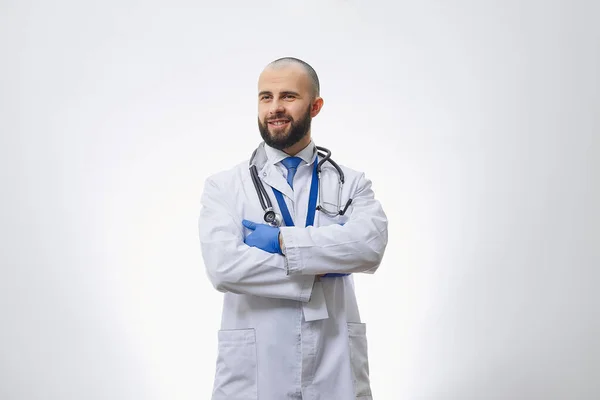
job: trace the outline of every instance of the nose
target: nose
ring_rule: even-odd
[[[269,110],[269,114],[272,115],[279,113],[281,113],[285,111],[282,103],[277,100],[273,100],[271,103],[271,106]]]

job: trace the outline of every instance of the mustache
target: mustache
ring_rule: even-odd
[[[265,118],[265,121],[269,121],[285,119],[290,121],[294,121],[293,120],[290,116],[283,114],[278,114],[274,116],[269,118]]]

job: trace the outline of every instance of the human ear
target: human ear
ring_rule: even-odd
[[[318,114],[323,106],[324,102],[324,101],[321,97],[317,97],[313,102],[312,106],[311,107],[311,111],[310,113],[313,118]]]

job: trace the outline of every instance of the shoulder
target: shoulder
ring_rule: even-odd
[[[357,182],[364,179],[365,173],[361,170],[353,168],[343,163],[337,162],[336,160],[332,160],[335,161],[342,171],[343,173],[345,182]],[[337,172],[334,166],[330,162],[325,162],[322,167],[322,170],[326,170],[336,174]]]
[[[205,181],[205,188],[213,188],[217,189],[226,188],[230,188],[245,177],[249,170],[248,164],[250,160],[244,160],[230,168],[213,173],[208,176]]]
[[[371,180],[363,170],[352,167],[344,163],[338,162],[334,160],[342,171],[344,179],[344,186],[348,189],[351,196],[355,196],[361,193],[369,193],[373,185]],[[327,169],[326,173],[329,177],[329,179],[336,179],[337,181],[338,174],[334,166],[328,162],[324,162],[322,169]]]
[[[361,170],[356,169],[348,166],[344,164],[339,164],[340,167],[346,176],[350,177],[354,177],[353,178],[357,179],[364,175],[365,173]]]

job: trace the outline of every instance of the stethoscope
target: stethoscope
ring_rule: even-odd
[[[319,196],[319,203],[315,209],[322,212],[331,217],[339,215],[344,215],[352,202],[350,197],[342,210],[340,207],[342,200],[342,188],[345,181],[343,172],[337,163],[331,159],[331,151],[323,147],[315,146],[317,151],[317,156],[322,158],[315,167],[319,193],[323,193],[320,176],[323,163],[327,161],[337,170],[338,176],[338,200],[336,209],[333,211],[326,209],[324,205],[321,205],[321,196]],[[271,201],[259,177],[257,168],[253,161],[259,148],[255,149],[249,162],[250,168],[250,174],[262,207],[264,211],[263,220],[271,226],[277,227],[281,226],[283,219],[281,215],[275,212]]]

